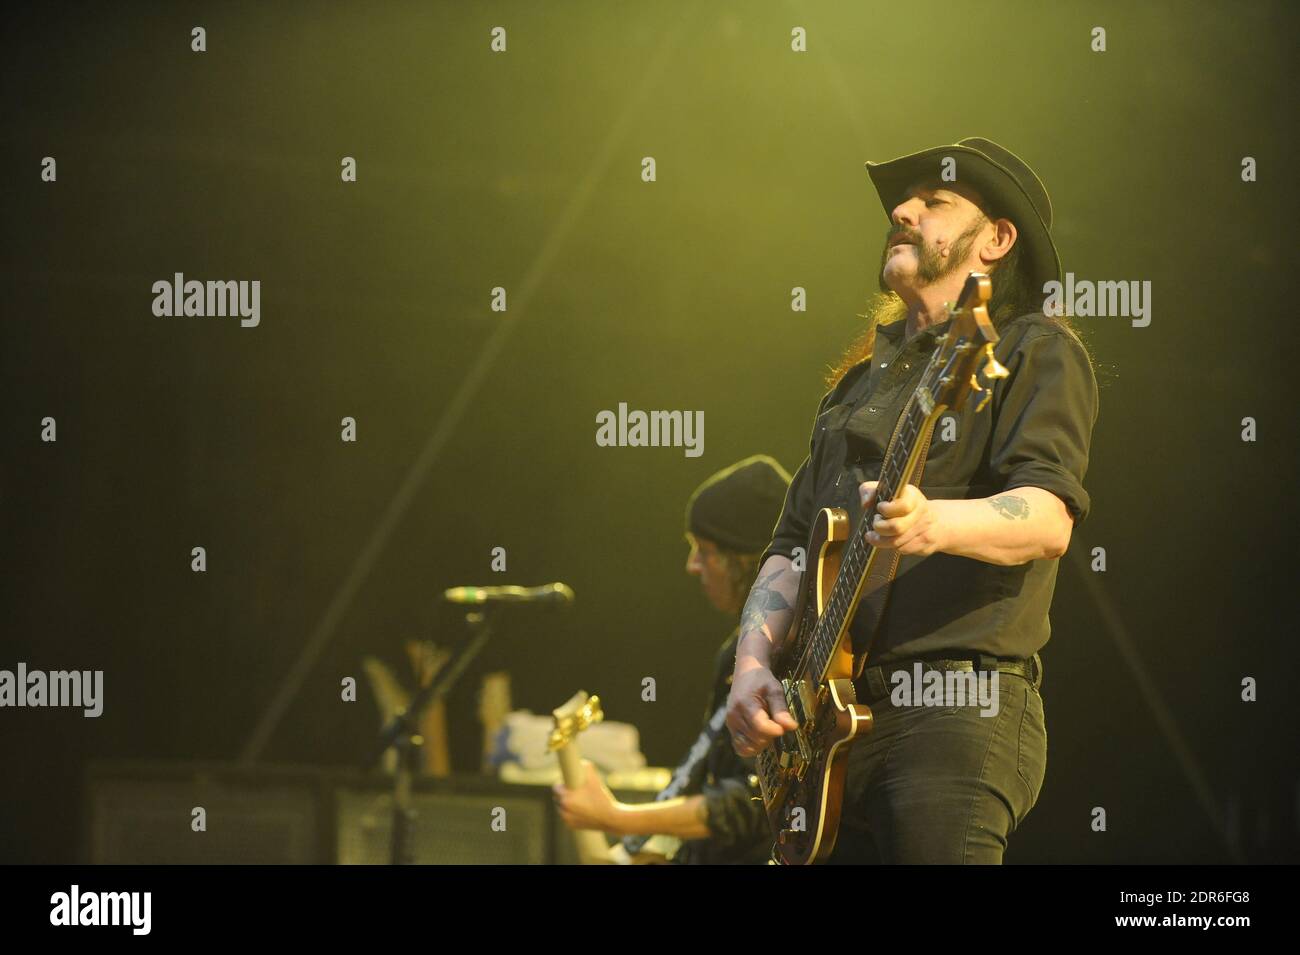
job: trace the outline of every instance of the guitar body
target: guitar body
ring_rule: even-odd
[[[821,510],[812,529],[808,552],[815,572],[805,574],[795,607],[796,633],[776,662],[773,671],[786,689],[787,702],[801,728],[778,739],[770,759],[778,766],[777,784],[768,792],[768,780],[759,774],[769,818],[777,835],[772,860],[782,864],[812,864],[825,861],[833,849],[838,828],[850,744],[863,737],[872,727],[871,708],[857,703],[853,683],[853,655],[849,640],[842,640],[820,685],[815,687],[809,675],[797,676],[795,669],[831,595],[849,532],[849,516],[841,509],[829,508]]]

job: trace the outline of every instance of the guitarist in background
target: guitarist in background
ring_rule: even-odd
[[[736,755],[724,722],[738,635],[735,629],[714,655],[713,686],[699,737],[675,771],[668,787],[650,804],[626,805],[615,799],[589,762],[585,787],[571,790],[555,785],[556,804],[565,823],[573,829],[599,829],[625,838],[615,855],[623,861],[640,852],[650,836],[670,836],[685,841],[671,860],[680,863],[766,863],[773,840],[750,761]],[[705,596],[717,609],[736,619],[755,579],[760,554],[767,545],[791,480],[789,474],[772,458],[757,454],[713,475],[694,491],[687,506],[688,573],[698,576]]]
[[[970,271],[989,273],[994,291],[988,310],[1000,337],[994,353],[1011,374],[997,383],[989,407],[977,415],[972,400],[954,418],[955,440],[944,440],[942,421],[935,429],[920,487],[908,484],[893,502],[882,502],[868,543],[900,552],[897,575],[875,628],[858,612],[850,628],[860,675],[853,681],[858,701],[873,708],[875,726],[849,748],[841,822],[831,862],[1001,863],[1008,838],[1036,802],[1045,776],[1047,743],[1038,652],[1050,637],[1049,611],[1059,560],[1091,504],[1083,483],[1099,399],[1091,359],[1067,320],[1044,315],[1044,283],[1060,280],[1061,266],[1050,232],[1052,210],[1045,186],[1023,160],[990,140],[973,138],[867,167],[891,224],[881,261],[880,290],[866,330],[833,372],[814,422],[808,457],[797,471],[745,608],[727,719],[737,753],[752,757],[796,725],[771,667],[775,649],[787,637],[804,564],[795,560],[821,507],[843,507],[856,522],[872,494],[892,431],[947,321],[946,303],[955,302]],[[912,674],[918,661],[923,669],[997,671],[997,708],[990,716],[976,706],[895,706],[896,672]]]

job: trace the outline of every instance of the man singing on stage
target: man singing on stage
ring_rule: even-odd
[[[935,863],[1001,863],[1007,840],[1037,801],[1045,776],[1047,743],[1038,652],[1050,637],[1049,611],[1059,560],[1091,504],[1083,483],[1099,399],[1090,357],[1067,320],[1043,314],[1044,284],[1061,276],[1048,193],[1034,171],[1013,153],[986,139],[972,138],[867,167],[891,224],[881,262],[880,289],[867,329],[835,368],[813,423],[809,454],[793,478],[778,525],[745,606],[726,720],[737,754],[751,757],[797,726],[771,668],[775,650],[789,634],[803,565],[795,550],[807,547],[812,520],[821,507],[843,507],[856,521],[872,497],[890,435],[922,373],[970,271],[989,273],[994,291],[988,310],[1000,337],[994,355],[1009,371],[982,412],[969,400],[948,429],[936,426],[919,488],[909,483],[894,501],[880,502],[868,542],[900,554],[897,574],[875,634],[865,633],[860,613],[850,628],[855,653],[869,664],[854,681],[858,702],[872,707],[875,727],[850,745],[841,822],[832,862]],[[930,671],[971,670],[996,676],[996,707],[897,704],[898,676]]]

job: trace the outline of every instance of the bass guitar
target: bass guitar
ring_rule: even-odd
[[[849,746],[872,730],[871,708],[857,702],[852,679],[865,667],[866,651],[855,660],[849,628],[861,604],[873,614],[868,632],[873,632],[900,558],[896,549],[877,550],[865,538],[875,515],[875,501],[891,501],[909,483],[919,483],[935,422],[948,410],[961,410],[971,393],[979,396],[978,412],[992,396],[992,382],[1009,374],[992,355],[998,337],[987,311],[992,286],[988,275],[971,272],[956,305],[948,307],[948,328],[936,338],[936,346],[919,384],[905,406],[882,461],[876,498],[852,531],[849,513],[839,508],[823,508],[814,520],[790,634],[773,661],[772,671],[783,687],[788,707],[800,728],[785,732],[755,758],[765,808],[776,836],[771,861],[778,864],[810,864],[824,861],[835,847]]]

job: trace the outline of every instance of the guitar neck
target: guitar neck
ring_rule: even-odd
[[[577,744],[577,736],[590,725],[603,719],[598,697],[590,696],[580,690],[563,706],[553,711],[555,727],[547,748],[556,753],[565,787],[571,789],[580,789],[586,780]],[[603,833],[593,830],[573,830],[579,861],[583,864],[607,864],[611,862],[608,843]]]
[[[808,651],[812,671],[820,676],[825,673],[859,604],[876,549],[866,540],[879,502],[893,500],[916,475],[936,421],[947,406],[935,403],[928,389],[916,388],[906,404],[882,465],[875,496],[870,507],[864,511],[845,548],[839,572],[827,604],[818,621]]]

